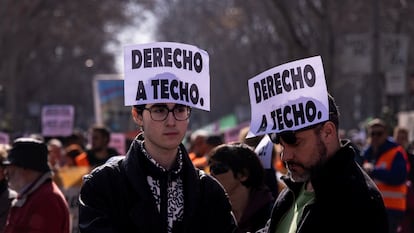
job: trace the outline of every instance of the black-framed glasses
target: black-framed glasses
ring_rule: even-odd
[[[269,136],[272,142],[276,144],[279,144],[281,138],[287,144],[292,145],[296,144],[297,140],[296,133],[307,130],[312,129],[313,129],[319,126],[323,126],[326,121],[325,122],[319,123],[314,125],[308,126],[304,128],[294,131],[293,130],[289,131],[284,131],[280,133],[273,133],[269,134]]]
[[[182,121],[186,120],[190,117],[191,113],[191,108],[188,106],[177,104],[171,109],[170,109],[165,105],[154,105],[148,108],[143,109],[149,111],[152,120],[157,121],[164,121],[168,116],[171,111],[174,117],[177,121]]]
[[[218,175],[228,172],[230,169],[230,167],[222,163],[217,162],[210,165],[210,173],[213,175]]]

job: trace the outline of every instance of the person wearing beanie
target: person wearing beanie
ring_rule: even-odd
[[[43,142],[33,138],[18,138],[13,143],[8,155],[8,158],[2,162],[2,166],[6,166],[6,170],[9,177],[9,181],[10,187],[18,193],[17,198],[12,201],[11,207],[4,233],[29,232],[56,233],[56,232],[65,233],[70,233],[70,220],[69,207],[63,194],[59,188],[52,180],[52,172],[48,163],[48,152],[47,145]]]

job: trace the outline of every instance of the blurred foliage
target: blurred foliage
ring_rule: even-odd
[[[122,47],[118,37],[120,31],[125,28],[138,28],[147,22],[143,19],[151,12],[156,21],[154,41],[173,41],[192,44],[204,49],[210,54],[211,94],[211,112],[195,111],[192,121],[194,127],[200,127],[231,113],[236,113],[241,122],[250,118],[249,99],[247,85],[248,79],[268,69],[286,62],[315,55],[322,55],[329,90],[336,98],[341,110],[343,127],[350,128],[369,117],[381,115],[385,105],[389,105],[389,114],[414,107],[414,101],[409,102],[410,95],[387,97],[384,92],[384,74],[379,72],[371,74],[344,74],[341,69],[345,61],[340,59],[344,49],[344,38],[353,34],[367,34],[370,45],[380,33],[406,34],[411,42],[414,35],[414,3],[404,0],[339,1],[319,0],[219,0],[82,0],[63,1],[41,0],[0,0],[0,50],[2,54],[0,61],[0,130],[40,132],[40,107],[45,104],[73,104],[76,109],[76,126],[85,129],[94,121],[92,78],[98,74],[110,74],[115,72],[115,57],[123,56],[109,51],[108,45]],[[408,64],[414,60],[414,46],[409,46]],[[411,74],[414,69],[408,65],[406,72]]]
[[[73,104],[76,109],[76,119],[78,127],[87,128],[94,120],[92,81],[95,74],[108,73],[114,73],[114,55],[107,50],[108,43],[117,43],[116,36],[122,26],[130,23],[140,15],[141,8],[137,8],[134,1],[122,0],[78,0],[64,1],[42,0],[0,0],[0,49],[2,56],[0,60],[0,83],[3,99],[0,103],[0,126],[5,130],[17,132],[22,131],[40,132],[40,122],[39,113],[43,104]],[[141,6],[150,7],[151,1],[146,2],[141,1]]]
[[[212,110],[209,114],[201,113],[197,115],[196,125],[202,125],[230,113],[249,112],[249,99],[247,85],[248,79],[272,67],[294,60],[317,55],[322,56],[329,91],[335,96],[342,112],[342,126],[346,128],[357,127],[366,117],[380,116],[384,105],[398,103],[391,107],[393,112],[410,108],[409,104],[401,104],[407,100],[408,96],[387,97],[384,90],[384,74],[379,72],[370,74],[346,73],[341,69],[343,64],[354,58],[350,57],[343,59],[344,39],[349,35],[367,35],[367,45],[374,44],[376,38],[383,34],[406,34],[410,39],[414,37],[414,4],[408,1],[382,1],[376,0],[366,1],[292,0],[224,0],[220,1],[206,0],[184,0],[166,1],[158,0],[164,2],[156,9],[157,15],[161,15],[157,32],[157,41],[179,41],[196,45],[207,50],[210,56]],[[412,63],[414,52],[413,46],[409,46],[408,64]],[[379,55],[372,52],[370,57]],[[407,67],[407,73],[413,68]],[[373,69],[379,70],[378,64]]]

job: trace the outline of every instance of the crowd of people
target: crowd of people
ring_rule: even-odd
[[[274,139],[274,154],[272,158],[272,169],[265,169],[254,150],[263,137],[246,138],[247,127],[240,131],[240,139],[235,142],[226,142],[222,135],[202,130],[196,130],[189,134],[186,129],[181,131],[181,136],[175,140],[178,144],[185,135],[190,135],[186,145],[180,145],[181,155],[179,160],[183,163],[176,172],[188,167],[189,163],[205,173],[198,174],[199,179],[205,174],[209,174],[222,185],[229,199],[222,192],[221,205],[228,206],[227,210],[219,206],[215,208],[226,210],[221,215],[213,211],[214,216],[220,216],[229,219],[234,215],[234,222],[229,228],[237,226],[237,232],[276,231],[274,223],[281,222],[278,227],[290,228],[291,219],[280,219],[283,215],[278,215],[279,207],[287,204],[275,202],[279,195],[284,196],[289,188],[282,192],[286,185],[290,187],[293,178],[285,175],[299,173],[295,179],[302,182],[312,178],[311,174],[305,176],[299,172],[313,167],[305,164],[300,165],[300,160],[287,157],[300,152],[290,152],[290,146],[295,144],[282,134]],[[91,128],[91,142],[89,147],[85,145],[85,138],[74,135],[62,140],[55,138],[43,141],[45,147],[42,152],[37,152],[36,146],[32,147],[31,143],[41,143],[32,136],[18,139],[11,145],[1,145],[1,153],[2,165],[0,169],[1,187],[1,227],[5,230],[7,215],[10,211],[9,229],[19,229],[19,223],[30,228],[30,223],[13,209],[12,202],[18,195],[22,196],[30,190],[23,190],[27,185],[40,186],[36,182],[54,181],[56,185],[51,185],[53,192],[58,198],[55,208],[64,210],[63,214],[53,211],[53,218],[65,219],[69,217],[63,195],[59,193],[58,179],[51,179],[53,174],[58,174],[60,169],[70,166],[87,166],[92,168],[102,165],[111,157],[121,155],[114,149],[109,147],[110,132],[107,128],[95,126]],[[351,229],[357,232],[384,232],[382,223],[388,222],[389,232],[409,233],[414,231],[413,224],[414,214],[413,161],[414,157],[407,128],[397,126],[391,131],[383,120],[376,118],[366,124],[366,139],[357,145],[350,140],[348,147],[355,151],[354,161],[359,164],[370,178],[364,177],[368,184],[371,178],[382,197],[388,220],[367,225],[369,218],[363,218],[366,213],[358,212],[365,224],[355,226],[362,230],[365,226],[372,229],[367,231]],[[320,187],[328,194],[321,193],[327,202],[329,196],[335,199],[323,204],[328,205],[343,199],[351,202],[341,202],[331,206],[334,210],[342,212],[352,206],[370,211],[373,207],[361,207],[370,204],[367,200],[357,201],[363,197],[355,198],[351,195],[360,193],[350,193],[342,189],[353,190],[343,184],[351,182],[335,180],[330,172],[330,185]],[[99,206],[98,194],[111,192],[98,189],[92,178],[98,174],[92,173],[86,177],[85,187],[82,192],[81,220],[87,220],[98,217],[94,215],[85,218],[92,213],[107,213],[97,209],[89,209],[95,204]],[[154,164],[143,170],[168,167],[174,168],[173,162],[178,158],[171,159],[159,158],[150,154],[151,149],[147,148],[142,152]],[[307,198],[306,191],[299,188],[296,198],[302,200],[303,204],[316,202],[317,196]],[[162,204],[162,186],[156,188],[162,180],[153,180],[155,186],[150,190],[158,190],[158,209]],[[106,210],[115,211],[120,219],[124,219],[117,208],[123,206],[118,203]],[[182,189],[183,198],[187,192],[181,186],[184,180],[173,182],[171,186]],[[24,153],[28,156],[45,156],[41,165],[40,160],[25,160]],[[52,221],[62,227],[69,228],[69,221]],[[379,196],[366,189],[366,194],[378,201]],[[106,185],[109,178],[115,175],[109,173],[102,177]],[[157,138],[153,139],[157,151],[165,148],[157,144]],[[266,173],[273,175],[274,182],[266,179]],[[346,162],[342,158],[338,163],[351,165],[350,161]],[[295,218],[295,213],[285,210],[291,218]],[[29,144],[27,148],[20,149],[22,142]],[[212,188],[208,186],[199,188],[193,192]],[[134,141],[130,148],[140,147]],[[44,198],[35,202],[51,202]],[[45,232],[53,226],[48,222]],[[34,142],[23,141],[31,137]],[[127,228],[128,224],[121,224],[124,220],[118,224]],[[25,182],[22,177],[32,177]],[[324,216],[333,223],[335,219]],[[128,187],[116,187],[121,191]],[[38,218],[49,217],[46,213]],[[90,182],[94,183],[93,188],[89,188]],[[125,196],[115,198],[127,200]],[[211,217],[199,215],[197,218]],[[283,180],[276,175],[281,173]],[[112,181],[118,183],[122,178]],[[274,204],[273,216],[270,215]],[[165,170],[165,174],[174,175]],[[349,178],[357,175],[349,174]],[[380,210],[372,213],[380,214]],[[177,216],[178,220],[185,216]],[[299,136],[299,130],[294,136]],[[203,206],[207,210],[210,206]],[[11,230],[1,232],[15,232]],[[273,182],[277,183],[276,189]],[[128,191],[119,193],[127,194]],[[156,154],[161,152],[151,152]]]
[[[49,233],[71,233],[74,227],[82,233],[138,232],[173,233],[177,232],[260,233],[308,233],[312,232],[369,233],[404,233],[413,232],[413,189],[414,155],[408,139],[409,128],[398,127],[390,134],[392,129],[380,118],[373,119],[366,124],[366,138],[357,142],[344,137],[340,128],[340,111],[332,95],[300,97],[301,100],[315,99],[326,100],[327,104],[318,115],[326,118],[299,124],[301,117],[298,108],[294,110],[297,125],[295,129],[252,135],[252,124],[239,132],[239,139],[235,141],[226,141],[221,132],[211,132],[200,129],[189,131],[189,123],[193,106],[176,99],[146,100],[144,88],[132,94],[131,116],[138,128],[136,137],[129,142],[126,153],[122,154],[110,146],[111,131],[104,126],[92,126],[86,139],[81,133],[62,138],[44,138],[40,135],[31,135],[17,138],[9,145],[1,145],[0,192],[1,200],[0,233],[36,232]],[[76,223],[72,221],[68,201],[62,191],[60,172],[71,167],[87,167],[80,180],[81,186],[76,196],[78,217]],[[184,45],[185,51],[194,49],[194,58],[197,62],[196,73],[202,74],[205,52]],[[161,50],[157,47],[152,50],[145,47],[145,51],[170,51],[177,44],[163,43],[156,46],[171,46]],[[304,70],[310,79],[316,72],[308,63]],[[131,51],[135,60],[141,47],[131,47]],[[313,101],[308,101],[306,107],[316,107]],[[266,122],[262,122],[259,131],[266,129]],[[184,67],[192,71],[191,67],[177,63],[179,68]],[[279,109],[290,110],[292,106],[283,106]],[[126,72],[125,83],[132,72]],[[133,69],[140,68],[136,60]],[[166,77],[170,78],[171,73],[162,73]],[[307,80],[307,85],[312,86],[312,80]],[[173,79],[172,86],[179,82]]]
[[[67,199],[62,191],[63,185],[61,174],[63,170],[73,167],[84,167],[83,172],[85,174],[95,167],[103,164],[109,158],[120,154],[113,148],[109,147],[110,130],[103,126],[91,126],[90,132],[91,136],[90,144],[84,143],[88,140],[81,134],[76,133],[68,137],[54,138],[45,138],[38,134],[31,134],[16,138],[11,144],[0,144],[1,165],[0,170],[0,209],[0,232],[14,233],[19,232],[59,232],[66,233],[73,232],[74,224]]]

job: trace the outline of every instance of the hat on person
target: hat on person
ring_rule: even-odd
[[[369,121],[367,125],[368,125],[368,128],[371,128],[375,126],[380,126],[384,128],[386,127],[386,123],[382,120],[379,118],[375,118],[373,119],[370,121]]]
[[[9,152],[8,156],[6,160],[1,163],[4,165],[12,165],[41,172],[47,172],[51,170],[48,164],[48,150],[46,144],[36,139],[23,137],[24,138],[19,138],[14,141],[12,147]]]

